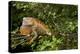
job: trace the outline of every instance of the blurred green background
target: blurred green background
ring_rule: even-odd
[[[34,43],[28,47],[31,47],[31,50],[34,51],[42,51],[49,50],[47,51],[52,50],[60,50],[73,49],[77,49],[78,47],[78,33],[77,35],[78,29],[78,7],[77,5],[73,5],[57,4],[53,4],[43,3],[39,3],[25,2],[13,1],[9,3],[10,10],[8,11],[10,11],[11,25],[11,30],[9,32],[17,31],[15,30],[20,27],[22,22],[22,18],[25,17],[33,17],[37,18],[42,21],[49,26],[50,30],[52,31],[52,35],[50,39],[49,36],[41,36],[43,37],[36,42],[34,40]],[[11,39],[11,44],[12,48],[16,49],[17,46],[20,45],[23,47],[26,47],[27,49],[27,43],[26,45],[24,40],[13,40],[11,37],[10,41]],[[22,41],[24,42],[20,44],[21,41]],[[13,35],[11,34],[11,36],[15,36]],[[16,35],[15,37],[17,38]]]

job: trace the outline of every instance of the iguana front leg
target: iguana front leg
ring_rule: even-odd
[[[36,27],[33,27],[32,32],[33,30],[34,36],[30,41],[29,44],[33,43],[33,42],[37,37],[38,35],[37,34]]]

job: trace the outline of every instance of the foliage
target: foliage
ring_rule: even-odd
[[[37,51],[52,50],[67,49],[74,49],[78,48],[78,40],[76,39],[78,39],[77,35],[78,37],[77,33],[78,29],[78,24],[77,19],[78,21],[77,12],[78,14],[77,5],[71,5],[55,4],[40,3],[36,3],[28,2],[30,3],[24,2],[20,2],[16,1],[18,2],[10,2],[9,4],[10,8],[11,18],[10,16],[12,23],[11,30],[9,32],[17,31],[16,30],[17,28],[21,26],[23,16],[24,17],[34,17],[39,19],[49,26],[49,27],[52,32],[52,36],[51,37],[44,35],[45,36],[40,36],[42,37],[38,40],[34,41],[34,42],[31,46],[31,47],[33,51]],[[22,39],[14,41],[15,40],[11,39],[12,43],[14,44],[12,44],[14,48],[18,45],[19,45],[18,42],[20,43],[20,42],[24,41],[22,46],[26,46],[28,44],[24,44],[26,43],[25,40]],[[15,45],[13,42],[16,42]],[[15,37],[17,38],[16,34]]]

